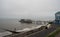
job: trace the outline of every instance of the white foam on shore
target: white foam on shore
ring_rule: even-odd
[[[17,30],[16,32],[24,32],[36,29],[41,27],[42,26],[46,26],[44,25],[39,25],[35,27],[32,26],[31,28],[25,28],[21,30]]]
[[[11,33],[7,31],[5,32],[0,33],[0,37],[1,37],[12,34],[13,33]]]
[[[25,28],[21,30],[17,30],[16,32],[25,32],[35,29],[40,28],[42,26],[46,26],[44,25],[39,25],[35,27],[33,26],[30,28]],[[1,37],[12,34],[13,33],[7,31],[5,32],[0,33],[0,37]]]

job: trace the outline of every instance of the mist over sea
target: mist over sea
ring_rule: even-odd
[[[25,28],[29,28],[34,27],[39,25],[33,24],[22,24],[18,21],[21,19],[0,19],[0,32],[4,32],[6,31],[2,29],[14,30],[15,27],[17,30],[21,30]]]
[[[22,24],[18,21],[21,19],[0,19],[0,32],[4,32],[6,31],[2,29],[6,29],[13,30],[16,28],[17,30],[21,30],[25,28],[29,28],[34,27],[39,25],[35,24]],[[47,19],[39,19],[40,20],[44,20],[42,21],[47,20],[49,19]],[[33,19],[31,19],[35,21],[38,19]],[[52,19],[51,18],[51,20],[52,20]]]

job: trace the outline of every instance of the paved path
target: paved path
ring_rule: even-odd
[[[55,36],[56,37],[60,37],[60,32]]]
[[[35,33],[30,34],[30,35],[24,37],[45,37],[50,33],[56,29],[55,27],[51,27],[51,28],[40,31],[39,31]]]

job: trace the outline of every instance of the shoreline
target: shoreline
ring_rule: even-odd
[[[39,29],[44,25],[40,25],[38,26],[33,28],[33,27],[29,29],[31,30],[28,30],[29,28],[27,30],[23,31],[25,29],[22,30],[21,35],[25,34],[23,35],[25,35],[33,33],[38,31],[42,29]],[[11,35],[7,35],[8,36],[13,36]],[[17,34],[18,35],[21,33]],[[16,35],[15,33],[14,35]],[[24,32],[24,33],[23,34],[23,32]],[[6,36],[6,35],[5,35],[5,36]]]

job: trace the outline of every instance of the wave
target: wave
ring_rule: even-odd
[[[41,26],[43,26],[43,25],[39,25],[35,27],[35,26],[32,26],[31,28],[25,28],[21,30],[17,30],[16,32],[26,32],[31,30],[34,30],[34,29],[40,28]],[[0,37],[3,37],[4,36],[12,34],[12,33],[7,31],[5,32],[0,33]],[[45,25],[44,26],[45,26]]]
[[[1,37],[12,34],[13,33],[11,33],[7,31],[5,32],[0,33],[0,37]]]
[[[33,30],[41,27],[41,26],[43,26],[43,25],[39,25],[35,27],[35,26],[32,26],[31,28],[25,28],[21,30],[17,30],[16,32],[27,32],[27,31]],[[46,26],[44,25],[44,26]]]

